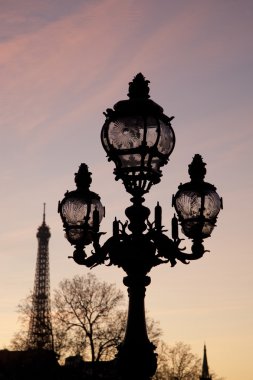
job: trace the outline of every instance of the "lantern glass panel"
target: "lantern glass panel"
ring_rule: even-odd
[[[84,230],[80,229],[76,229],[72,228],[69,230],[68,230],[67,234],[67,238],[72,241],[75,242],[82,240],[84,236]]]
[[[62,214],[66,221],[69,225],[80,225],[84,223],[87,215],[87,211],[88,207],[87,208],[87,203],[85,203],[83,199],[74,197],[68,197],[64,202],[62,206]]]
[[[101,133],[101,137],[102,143],[106,152],[109,152],[110,148],[109,147],[106,135],[107,128],[103,127]],[[106,122],[105,126],[107,124]]]
[[[159,127],[158,120],[155,118],[150,116],[150,117],[147,118],[146,123],[147,128],[146,137],[147,146],[152,147],[157,144],[159,130],[158,127]]]
[[[158,144],[158,151],[163,154],[166,155],[170,155],[174,147],[175,143],[175,138],[173,130],[170,126],[170,125],[165,124],[164,122],[160,120],[160,130],[161,132]]]
[[[170,125],[167,124],[162,121],[150,116],[145,119],[139,116],[135,116],[133,117],[123,117],[115,121],[109,123],[108,132],[109,143],[116,149],[128,149],[140,147],[143,143],[149,147],[156,145],[159,152],[165,155],[169,155],[172,151],[174,147],[175,139],[173,131]],[[103,134],[103,140],[106,148],[109,148]],[[143,133],[146,129],[146,135]]]
[[[201,222],[197,220],[188,220],[182,223],[182,229],[184,234],[190,238],[196,237],[195,236],[204,238],[210,236],[214,228],[214,224],[207,222],[209,221]]]
[[[218,195],[215,191],[210,190],[206,194],[202,195],[199,193],[191,191],[182,191],[176,199],[176,207],[178,211],[183,219],[196,218],[201,215],[207,219],[211,219],[215,218],[218,214],[220,210],[221,206],[221,201]],[[203,201],[203,206],[201,205]]]
[[[138,148],[142,144],[144,133],[143,120],[138,117],[123,117],[119,119],[109,123],[108,132],[108,136],[110,144],[115,148],[124,150],[125,149]]]
[[[210,219],[215,218],[218,214],[221,208],[221,200],[217,193],[214,191],[210,191],[206,194],[205,199],[204,205],[205,209],[204,212],[204,216],[208,219]]]
[[[96,199],[93,198],[92,201],[90,208],[91,206],[90,216],[88,222],[90,226],[93,226],[93,214],[94,210],[97,210],[99,214],[99,224],[104,216],[104,208],[101,203],[100,200]]]
[[[87,222],[89,226],[93,227],[93,212],[95,209],[98,210],[99,216],[99,224],[104,216],[104,209],[99,199],[94,199],[86,200],[82,198],[70,197],[66,199],[62,206],[62,214],[69,226],[70,225],[81,225]],[[73,229],[73,234],[77,236],[80,231]],[[88,204],[90,204],[90,211],[88,208]],[[89,212],[89,215],[86,214]]]
[[[119,157],[121,161],[122,167],[137,167],[141,165],[141,155],[139,154],[126,154],[124,155],[120,155]]]

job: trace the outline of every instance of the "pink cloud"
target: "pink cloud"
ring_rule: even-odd
[[[211,3],[187,3],[178,7],[165,4],[164,11],[168,12],[168,18],[163,17],[153,27],[154,11],[151,2],[147,2],[147,7],[129,2],[120,3],[115,0],[108,0],[101,2],[85,3],[76,10],[52,22],[45,23],[31,33],[15,34],[11,40],[3,41],[0,46],[1,52],[0,62],[1,66],[2,106],[1,124],[3,129],[12,130],[24,138],[34,133],[34,143],[41,144],[58,137],[59,132],[82,124],[84,129],[94,115],[102,114],[106,107],[112,106],[118,98],[126,98],[128,82],[140,71],[152,82],[152,88],[158,83],[170,83],[176,76],[178,81],[183,80],[186,72],[188,77],[208,72],[210,65],[224,65],[233,55],[233,41],[226,44],[226,54],[221,54],[224,43],[222,35],[218,40],[214,30],[214,37],[209,36],[212,23],[215,18],[215,9]],[[21,17],[28,20],[34,10],[33,6],[26,12],[21,12]],[[151,88],[151,97],[157,98]],[[157,81],[151,80],[156,75]]]

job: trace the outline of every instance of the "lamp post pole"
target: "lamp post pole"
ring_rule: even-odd
[[[193,160],[189,167],[190,182],[180,185],[172,201],[176,214],[172,219],[172,238],[165,235],[162,223],[162,209],[158,202],[155,208],[155,221],[149,222],[150,209],[143,205],[144,195],[149,192],[152,186],[159,183],[162,175],[161,167],[167,164],[175,144],[175,135],[171,125],[172,118],[164,115],[162,107],[149,98],[149,83],[140,72],[129,84],[128,100],[119,101],[112,109],[107,109],[105,113],[106,119],[101,132],[101,140],[109,161],[114,161],[115,165],[114,173],[117,180],[121,179],[127,192],[131,194],[131,205],[125,211],[128,221],[123,223],[115,218],[113,225],[113,235],[102,244],[99,241],[104,232],[99,232],[99,226],[104,215],[104,208],[101,203],[99,195],[90,190],[91,175],[86,164],[81,164],[75,176],[76,190],[66,193],[58,208],[68,240],[75,248],[72,256],[76,263],[92,268],[97,265],[107,262],[122,268],[127,273],[122,282],[128,289],[129,301],[127,325],[124,338],[118,349],[116,360],[122,380],[150,380],[156,371],[157,357],[154,344],[149,340],[146,326],[144,300],[146,288],[152,280],[147,275],[154,266],[169,262],[172,268],[179,261],[185,264],[202,257],[205,252],[203,240],[211,235],[222,205],[222,200],[217,193],[214,186],[204,181],[206,170],[202,157],[198,154],[194,155]],[[178,221],[183,233],[192,240],[191,253],[186,253],[180,246],[181,239],[178,234]],[[93,251],[88,255],[85,251],[85,247],[93,243]]]

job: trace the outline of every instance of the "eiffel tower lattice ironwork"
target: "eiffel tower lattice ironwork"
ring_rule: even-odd
[[[54,350],[51,316],[50,293],[49,257],[48,243],[51,235],[50,230],[45,221],[45,204],[44,202],[43,217],[42,225],[38,229],[37,235],[38,243],[38,247],[35,276],[34,289],[32,296],[32,305],[29,326],[27,345],[27,349],[39,349]]]

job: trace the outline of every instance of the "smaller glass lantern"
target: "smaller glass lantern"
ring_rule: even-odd
[[[77,189],[71,192],[67,191],[63,200],[59,202],[58,211],[60,213],[67,240],[73,245],[85,246],[91,243],[93,240],[94,233],[99,232],[99,226],[105,213],[104,208],[101,203],[99,195],[89,190],[90,185],[92,181],[90,173],[86,164],[82,163],[77,173],[75,173],[75,181]]]
[[[184,234],[191,239],[203,239],[209,237],[214,229],[218,214],[222,208],[222,198],[219,197],[214,186],[204,181],[204,178],[206,173],[205,164],[199,154],[196,154],[193,159],[188,171],[191,179],[189,183],[181,184],[178,188],[179,190],[173,198],[173,205],[175,208]]]

